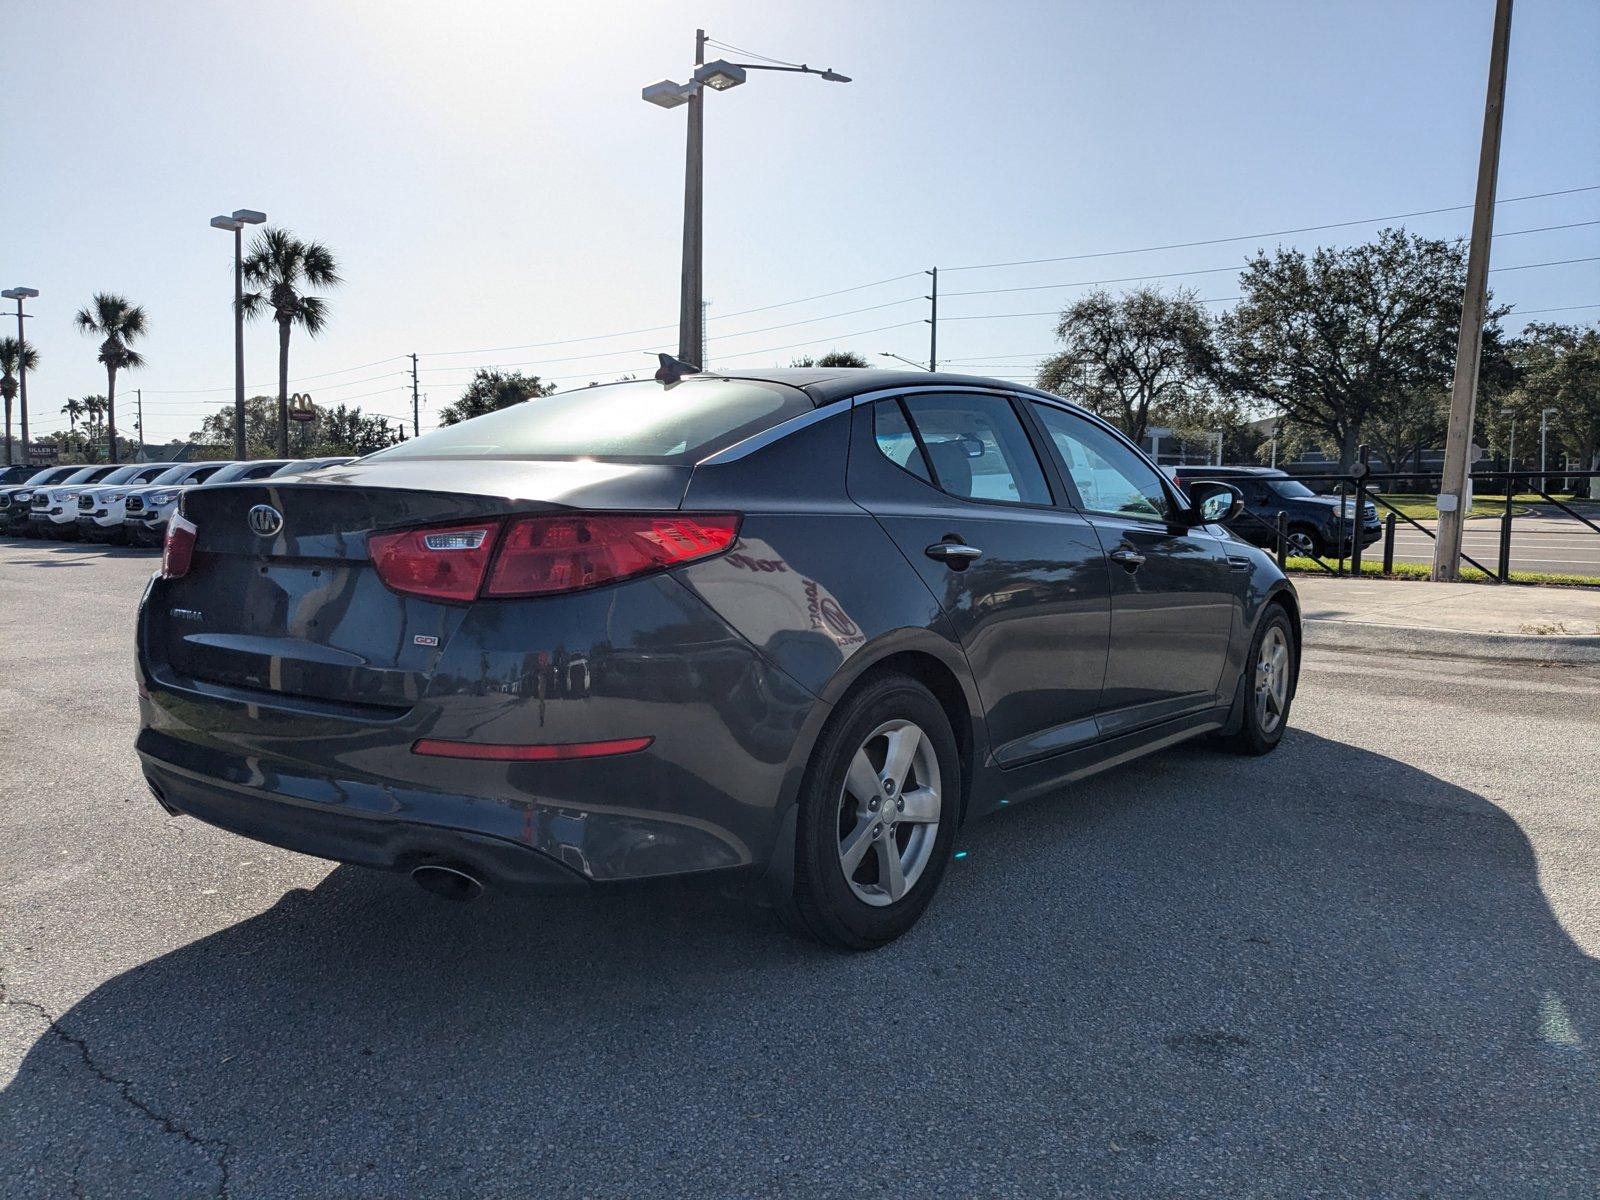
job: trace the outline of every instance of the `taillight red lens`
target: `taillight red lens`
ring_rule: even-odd
[[[499,533],[498,522],[482,522],[473,524],[417,529],[369,536],[368,551],[381,580],[394,591],[442,600],[471,601],[477,597]]]
[[[163,578],[172,579],[186,575],[190,569],[197,537],[197,527],[175,511],[169,519],[164,540],[160,572]]]
[[[484,592],[486,596],[522,596],[550,594],[588,588],[720,553],[734,543],[739,522],[737,514],[585,514],[530,516],[513,520],[507,527]]]

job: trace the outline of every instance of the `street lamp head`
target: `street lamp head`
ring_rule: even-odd
[[[242,227],[242,222],[225,215],[219,215],[212,218],[209,223],[213,227],[229,231],[239,231]]]
[[[0,294],[9,299],[21,299],[37,297],[40,293],[37,289],[19,286],[4,291]]]
[[[745,82],[747,77],[745,68],[724,60],[719,59],[696,68],[693,79],[697,82],[718,91],[728,90]]]
[[[674,108],[689,101],[685,86],[670,80],[663,80],[642,89],[641,95],[644,100],[667,109]]]
[[[820,76],[823,80],[831,82],[846,83],[852,82],[852,78],[835,72],[830,69],[822,72]]]
[[[252,208],[235,208],[233,212],[233,220],[242,222],[247,225],[259,225],[268,218],[265,212],[258,212]]]

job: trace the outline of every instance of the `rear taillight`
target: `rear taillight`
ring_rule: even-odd
[[[585,589],[721,553],[733,543],[739,526],[737,514],[588,514],[523,517],[509,522],[483,594],[496,597],[541,595]]]
[[[197,527],[178,513],[173,513],[168,522],[163,548],[160,573],[163,578],[172,579],[183,577],[189,572],[197,537]]]
[[[726,550],[736,538],[739,520],[736,514],[605,514],[541,515],[457,526],[423,528],[369,536],[369,552],[381,580],[394,591],[445,600],[468,601],[478,598],[547,595],[590,588],[703,558]]]
[[[418,529],[369,536],[368,550],[380,579],[394,591],[445,600],[470,601],[477,597],[499,533],[499,522]]]

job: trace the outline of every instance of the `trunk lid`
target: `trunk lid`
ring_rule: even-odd
[[[691,468],[592,462],[479,460],[401,460],[328,469],[308,475],[189,489],[182,499],[182,512],[198,529],[190,572],[163,585],[163,604],[150,614],[150,657],[183,677],[239,688],[340,704],[374,717],[398,715],[419,701],[468,606],[395,593],[379,577],[368,555],[367,538],[372,532],[568,509],[657,510],[678,508]],[[282,524],[269,534],[273,519],[252,526],[251,511],[261,505],[274,510]]]

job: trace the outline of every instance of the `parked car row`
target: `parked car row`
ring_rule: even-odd
[[[58,539],[159,546],[182,493],[192,487],[301,474],[352,461],[348,456],[293,460],[283,459],[60,466],[37,470],[22,482],[0,487],[0,534]]]

